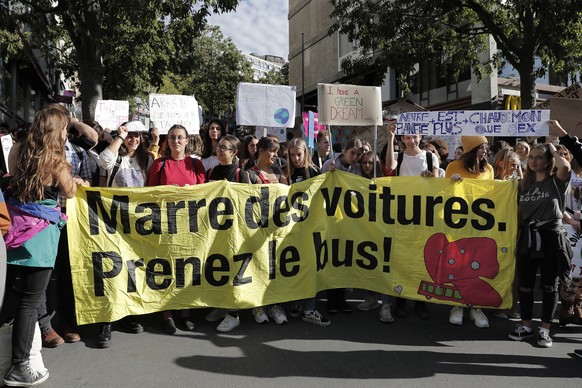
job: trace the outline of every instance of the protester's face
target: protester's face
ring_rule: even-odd
[[[289,151],[289,157],[291,161],[296,168],[302,168],[304,164],[305,158],[305,152],[303,148],[296,147],[292,147]]]
[[[258,141],[257,139],[253,139],[248,145],[247,148],[249,155],[255,155],[255,154],[257,150],[257,145]]]
[[[523,160],[524,159],[528,156],[528,153],[527,148],[520,144],[519,143],[516,147],[516,152],[520,158],[521,159]]]
[[[220,126],[216,123],[211,123],[209,127],[208,132],[209,137],[213,140],[217,140],[219,139],[221,135],[221,131]]]
[[[278,153],[278,147],[270,149],[260,149],[259,152],[259,161],[260,161],[269,165],[271,165],[275,163],[277,159]]]
[[[168,145],[173,157],[183,155],[185,151],[185,147],[188,142],[186,131],[180,128],[176,128],[169,131],[168,136]]]
[[[364,144],[362,148],[363,153],[366,153],[370,151],[370,146],[368,144]]]
[[[218,160],[223,164],[231,164],[233,158],[236,153],[236,148],[227,140],[220,140],[216,149],[216,155]]]
[[[373,172],[374,165],[374,161],[372,157],[368,155],[366,155],[362,157],[360,162],[362,171],[367,175],[371,175]]]
[[[327,153],[331,150],[331,146],[329,141],[329,137],[327,136],[322,136],[322,138],[317,143],[317,147],[319,152],[322,153]]]
[[[477,149],[477,160],[480,161],[486,158],[487,158],[488,154],[489,146],[488,148],[488,143],[482,143]]]
[[[405,144],[406,148],[411,149],[418,147],[420,143],[420,136],[418,135],[404,135],[402,138],[403,143]]]
[[[125,140],[124,139],[124,144],[127,149],[129,153],[136,151],[139,146],[141,140],[138,132],[129,132]]]
[[[517,170],[520,164],[520,160],[517,158],[513,158],[508,161],[507,170],[505,173],[505,175],[512,176]]]
[[[548,162],[546,156],[541,150],[537,149],[533,149],[529,154],[528,159],[528,166],[532,171],[536,172],[545,170],[546,166]]]
[[[454,158],[456,160],[458,160],[463,154],[463,150],[461,148],[457,148],[455,151]]]
[[[357,163],[360,159],[363,153],[362,149],[360,148],[354,148],[356,147],[345,150],[344,155],[345,162],[349,164],[350,165]]]

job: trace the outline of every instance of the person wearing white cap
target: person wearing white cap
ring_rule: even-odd
[[[487,162],[488,148],[488,144],[487,139],[483,136],[462,136],[461,141],[463,149],[463,154],[459,159],[452,162],[447,166],[445,177],[455,181],[462,181],[463,178],[478,179],[494,179],[494,172],[492,166]],[[488,319],[481,309],[475,308],[471,308],[470,317],[478,328],[489,328],[489,323]],[[456,306],[450,312],[449,323],[456,325],[462,325],[463,321],[463,309]]]

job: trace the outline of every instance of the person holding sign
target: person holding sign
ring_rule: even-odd
[[[465,178],[476,179],[494,179],[493,167],[487,162],[488,150],[488,144],[487,139],[483,136],[462,136],[461,141],[463,149],[463,154],[459,159],[449,163],[446,170],[445,177],[455,181],[461,181]],[[488,319],[481,309],[475,308],[471,308],[470,313],[470,317],[478,328],[489,328],[489,323]],[[463,325],[463,310],[459,307],[454,307],[451,311],[449,319],[450,323],[456,325]]]
[[[167,138],[168,142],[169,155],[156,159],[153,163],[148,175],[147,186],[168,185],[187,186],[205,183],[206,179],[204,166],[200,160],[186,155],[186,146],[188,142],[188,134],[186,128],[180,124],[175,124],[169,129]],[[177,329],[171,311],[163,311],[164,325],[164,330],[169,334],[174,334]],[[182,310],[181,313],[182,322],[187,329],[191,331],[194,329],[194,323],[189,319],[189,310]]]
[[[396,132],[396,122],[392,120],[388,123],[387,132],[388,137],[387,142],[386,165],[389,170],[397,170],[396,176],[411,176],[438,177],[439,163],[437,155],[430,151],[423,151],[420,147],[422,137],[417,134],[409,134],[403,135],[401,139],[405,147],[403,152],[398,153],[397,159],[394,159],[394,150],[393,146]],[[424,301],[415,301],[415,310],[418,316],[422,319],[429,319],[430,315]],[[397,317],[406,318],[406,300],[402,298],[396,298],[395,313]],[[384,313],[389,314],[390,300],[384,296],[381,311],[381,316],[384,309],[389,311]]]
[[[540,274],[542,293],[542,309],[541,324],[537,336],[537,342],[539,346],[548,348],[552,346],[552,340],[550,336],[550,326],[557,306],[558,288],[558,279],[568,289],[571,284],[570,263],[572,252],[562,224],[564,197],[570,178],[570,163],[557,152],[548,135],[546,144],[534,145],[530,151],[524,178],[520,183],[519,192],[520,237],[517,249],[517,264],[519,293],[522,321],[509,335],[510,339],[518,341],[533,337],[532,319],[534,302],[533,290],[538,270]],[[552,173],[555,165],[556,172]]]

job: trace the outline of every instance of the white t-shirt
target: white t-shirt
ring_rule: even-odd
[[[421,172],[428,169],[428,164],[426,160],[426,151],[422,151],[420,154],[413,156],[408,155],[403,151],[403,158],[402,163],[399,170],[399,176],[420,176]],[[438,160],[435,154],[431,152],[433,163],[433,168],[439,168]]]
[[[149,170],[153,162],[153,161],[150,157],[148,160],[146,171],[142,171],[136,158],[131,158],[128,156],[123,156],[121,159],[118,170],[111,183],[111,187],[140,187],[145,186]],[[106,148],[99,156],[99,163],[102,168],[107,171],[107,185],[109,185],[110,176],[115,166],[118,155],[113,153]]]

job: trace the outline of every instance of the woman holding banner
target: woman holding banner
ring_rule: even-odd
[[[487,162],[488,150],[488,144],[487,139],[483,136],[462,136],[461,141],[463,149],[463,154],[459,159],[452,162],[447,166],[445,177],[455,181],[462,181],[463,178],[478,179],[494,179],[494,174],[492,166]],[[489,323],[488,319],[481,309],[475,308],[470,308],[470,317],[478,328],[489,328]],[[463,310],[459,307],[455,307],[450,312],[449,323],[456,325],[463,325]]]
[[[74,178],[71,174],[71,165],[66,161],[65,148],[69,118],[60,108],[48,107],[38,112],[24,141],[15,145],[11,153],[11,158],[15,158],[14,168],[10,169],[14,175],[11,188],[7,193],[7,204],[14,209],[26,209],[30,212],[28,216],[36,220],[35,225],[46,222],[46,227],[24,241],[10,249],[11,232],[15,237],[19,230],[11,228],[6,236],[8,251],[8,263],[11,268],[10,275],[14,280],[19,275],[21,283],[16,296],[19,300],[14,321],[12,339],[12,366],[4,378],[5,384],[12,386],[28,386],[40,384],[48,378],[48,371],[37,371],[32,369],[29,360],[30,352],[42,296],[46,290],[56,259],[60,229],[64,224],[65,217],[60,213],[59,197],[72,198],[76,192],[76,184],[83,181],[79,178]],[[22,223],[27,229],[30,223]]]
[[[276,164],[278,156],[279,142],[270,137],[262,137],[257,144],[256,163],[252,169],[258,179],[258,183],[267,184],[276,184],[278,183],[287,184],[287,180],[281,169]],[[261,323],[268,322],[270,318],[274,320],[276,324],[282,324],[287,322],[287,318],[283,309],[277,305],[268,305],[270,306],[255,307],[252,311],[253,317],[257,323]]]
[[[169,129],[167,138],[168,142],[169,155],[156,159],[153,163],[148,175],[147,186],[165,185],[186,186],[201,184],[206,182],[206,178],[204,166],[200,160],[186,155],[186,146],[188,143],[188,134],[186,128],[179,124],[175,124]],[[163,315],[164,321],[164,330],[169,334],[174,334],[177,329],[171,311],[164,311]],[[182,322],[185,328],[192,331],[195,325],[191,320],[188,310],[181,310],[181,316]]]
[[[538,270],[540,274],[542,294],[542,316],[537,338],[538,345],[547,348],[552,346],[552,340],[550,336],[550,326],[557,306],[558,286],[559,278],[565,288],[569,289],[571,285],[570,263],[572,252],[562,224],[565,191],[570,180],[570,164],[556,149],[547,136],[545,144],[534,145],[530,151],[524,178],[519,184],[520,233],[517,254],[518,284],[522,321],[509,335],[510,339],[519,341],[533,337],[532,319],[534,300],[533,290]],[[553,175],[554,165],[557,169]]]

